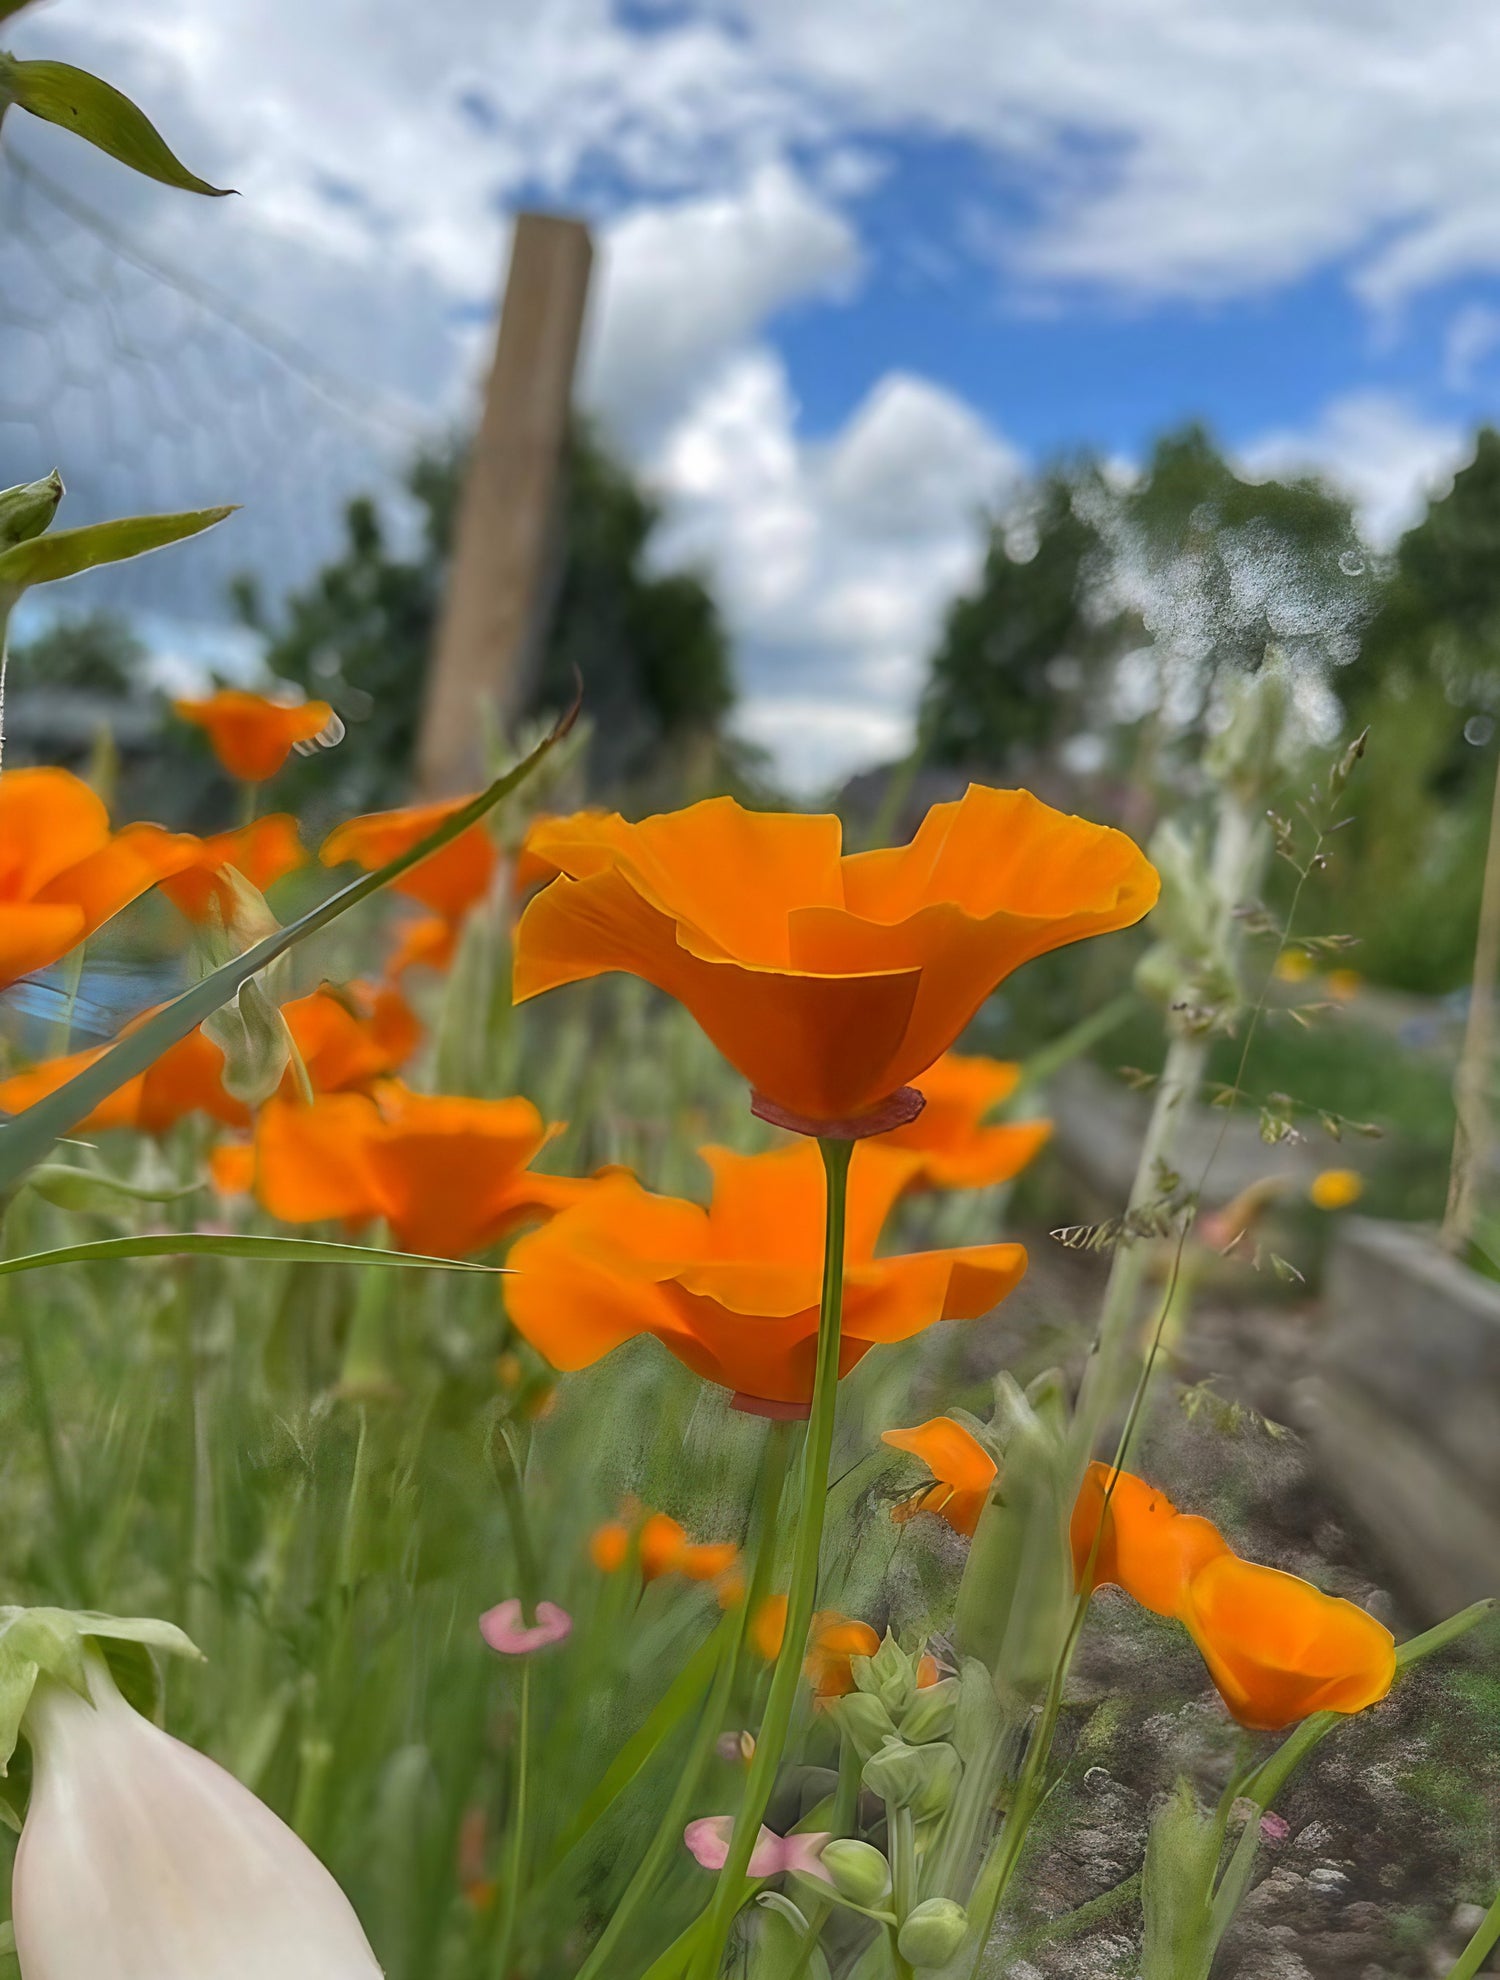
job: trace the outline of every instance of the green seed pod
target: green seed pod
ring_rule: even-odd
[[[832,1701],[829,1712],[840,1734],[847,1737],[862,1761],[878,1751],[884,1742],[896,1736],[896,1727],[890,1715],[878,1697],[871,1693],[857,1691]]]
[[[891,1889],[891,1873],[885,1856],[871,1844],[856,1839],[836,1838],[824,1846],[821,1861],[839,1894],[866,1908],[875,1908]]]
[[[913,1814],[919,1821],[931,1819],[945,1813],[957,1792],[962,1776],[962,1765],[956,1749],[946,1742],[933,1742],[917,1749],[928,1762],[928,1776],[922,1792],[913,1806]]]
[[[0,490],[0,551],[42,534],[49,527],[65,490],[56,469],[42,480]]]
[[[948,1678],[919,1690],[912,1705],[901,1721],[901,1737],[908,1742],[919,1745],[930,1741],[947,1739],[954,1728],[958,1698],[958,1684],[956,1679]]]
[[[897,1944],[902,1959],[918,1969],[944,1966],[958,1952],[968,1928],[967,1915],[962,1907],[951,1899],[933,1897],[913,1907],[900,1929]]]

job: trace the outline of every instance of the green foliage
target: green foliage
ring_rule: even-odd
[[[1103,498],[1103,485],[1095,468],[1074,470],[1054,469],[1042,481],[1022,544],[1001,522],[994,522],[978,587],[951,605],[933,661],[920,716],[920,752],[927,761],[960,765],[984,763],[1005,769],[1023,752],[1039,750],[1067,735],[1108,634],[1090,623],[1086,607],[1086,583],[1103,550],[1100,535],[1087,510]]]
[[[549,628],[523,714],[534,715],[568,705],[580,677],[592,730],[591,766],[598,781],[614,782],[641,774],[661,744],[715,731],[734,700],[727,646],[713,601],[699,579],[687,574],[654,575],[648,552],[658,513],[630,477],[585,429],[574,435],[560,531],[561,564]],[[332,703],[358,742],[332,765],[290,774],[286,788],[293,799],[315,782],[323,799],[348,812],[391,801],[405,788],[420,720],[427,664],[434,643],[464,464],[460,448],[419,458],[406,483],[420,517],[419,541],[409,557],[394,552],[375,502],[363,496],[348,506],[345,551],[271,617],[252,582],[241,579],[234,594],[243,621],[266,637],[269,671]]]
[[[134,517],[33,535],[0,551],[0,597],[17,595],[31,586],[62,580],[99,566],[129,559],[188,538],[221,522],[234,511],[232,505],[192,512]]]
[[[66,128],[146,177],[175,188],[219,198],[226,190],[217,188],[190,172],[175,156],[155,127],[131,100],[103,80],[68,64],[44,60],[17,61],[0,53],[0,106],[8,101],[44,121]]]
[[[125,620],[113,613],[99,610],[55,619],[28,640],[15,642],[10,655],[15,678],[24,686],[124,696],[140,688],[149,652]]]

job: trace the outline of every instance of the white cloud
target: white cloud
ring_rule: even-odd
[[[767,163],[742,188],[705,198],[637,208],[614,223],[602,241],[597,296],[592,315],[586,389],[616,432],[638,443],[655,431],[664,415],[678,411],[715,362],[753,336],[774,312],[800,297],[844,291],[857,272],[860,251],[849,223],[781,163]]]
[[[1330,402],[1313,425],[1299,432],[1274,432],[1239,450],[1242,463],[1253,474],[1320,473],[1348,493],[1355,505],[1365,535],[1375,545],[1386,548],[1419,519],[1428,496],[1440,491],[1471,450],[1471,438],[1458,424],[1429,419],[1400,397],[1374,391],[1350,393]]]
[[[975,574],[984,546],[981,513],[1013,487],[1021,466],[1016,452],[959,400],[922,379],[894,373],[878,382],[836,436],[817,444],[797,439],[795,404],[781,361],[763,348],[729,361],[663,441],[654,469],[669,510],[660,555],[699,564],[710,572],[740,657],[744,732],[774,748],[783,774],[804,789],[819,787],[899,749],[908,738],[923,667],[947,602]]]

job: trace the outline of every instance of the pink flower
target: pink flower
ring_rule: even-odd
[[[831,1838],[828,1832],[792,1833],[782,1838],[762,1825],[747,1869],[751,1877],[762,1878],[793,1870],[831,1883],[831,1879],[821,1862],[821,1851]],[[722,1870],[728,1856],[734,1821],[729,1815],[697,1819],[684,1829],[684,1844],[702,1867],[712,1871]]]
[[[1269,1843],[1278,1844],[1286,1840],[1290,1833],[1290,1825],[1286,1819],[1269,1811],[1261,1816],[1259,1827],[1262,1838]]]
[[[486,1644],[499,1654],[514,1656],[524,1655],[563,1641],[570,1634],[573,1625],[571,1616],[559,1606],[548,1601],[537,1602],[535,1610],[536,1621],[530,1625],[524,1623],[519,1598],[510,1598],[489,1610],[479,1620],[479,1630]]]

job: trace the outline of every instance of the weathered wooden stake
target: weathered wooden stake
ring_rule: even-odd
[[[431,665],[416,762],[421,793],[434,798],[475,788],[484,780],[484,739],[519,712],[547,604],[548,580],[574,373],[583,323],[593,251],[588,228],[578,221],[534,212],[517,215],[506,289],[484,408],[460,504],[446,599]]]

